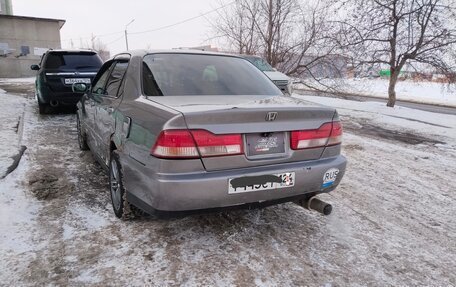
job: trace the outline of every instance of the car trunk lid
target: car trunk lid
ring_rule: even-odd
[[[317,129],[325,123],[331,122],[335,113],[334,109],[292,97],[280,96],[267,97],[258,96],[183,96],[181,97],[159,97],[149,98],[156,102],[181,112],[189,130],[206,130],[216,135],[233,134],[241,134],[243,141],[243,154],[239,155],[216,157],[202,157],[203,164],[208,171],[221,170],[307,160],[319,159],[325,147],[300,150],[291,150],[290,145],[290,131]]]

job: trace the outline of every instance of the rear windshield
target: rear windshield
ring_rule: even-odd
[[[214,55],[186,54],[167,54],[153,54],[144,56],[143,69],[143,86],[145,95],[150,96],[174,96],[197,95],[282,95],[279,89],[260,71],[244,59],[234,57]]]
[[[98,55],[93,53],[50,53],[47,57],[45,64],[45,68],[50,69],[72,70],[87,69],[98,69],[102,66],[102,61]]]
[[[247,56],[245,58],[259,69],[264,72],[265,71],[274,71],[273,67],[267,62],[263,59],[258,57],[251,57]]]

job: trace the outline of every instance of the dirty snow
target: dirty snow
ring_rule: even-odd
[[[30,84],[34,83],[36,78],[34,77],[27,77],[25,78],[0,78],[0,84]]]
[[[0,121],[0,178],[4,176],[8,167],[13,163],[12,157],[19,152],[20,142],[20,137],[21,121],[23,114],[24,106],[27,101],[23,98],[7,94],[5,90],[0,89],[0,102],[1,104]]]
[[[22,189],[20,181],[24,179],[25,173],[28,167],[25,161],[16,171],[15,175],[6,178],[0,182],[1,191],[0,202],[0,254],[10,253],[17,254],[33,251],[33,245],[31,242],[32,236],[32,232],[24,232],[24,230],[31,230],[35,229],[36,225],[35,219],[41,203],[34,201],[32,196],[28,194]],[[4,270],[10,264],[4,260],[0,260],[0,270]]]
[[[240,286],[271,286],[420,285],[455,286],[456,219],[454,215],[456,180],[455,126],[456,117],[401,108],[389,109],[377,104],[315,97],[305,97],[308,101],[337,106],[345,128],[343,152],[350,162],[343,183],[335,191],[321,197],[334,205],[334,213],[327,217],[303,209],[293,204],[285,204],[258,210],[230,211],[168,219],[143,218],[133,221],[123,222],[115,218],[110,206],[106,175],[88,152],[78,151],[74,114],[64,113],[42,116],[38,115],[32,91],[24,97],[21,92],[14,96],[27,103],[17,114],[25,110],[23,144],[28,147],[18,168],[0,182],[0,258],[0,282],[8,286],[38,285],[167,286],[185,285]],[[1,138],[0,146],[10,140]],[[0,105],[0,114],[7,111]],[[45,179],[37,183],[36,178]]]
[[[396,88],[396,96],[398,100],[410,101],[420,103],[436,104],[456,107],[456,84],[449,85],[444,83],[428,82],[417,82],[409,80],[398,81]],[[352,78],[348,79],[324,80],[321,82],[327,85],[336,87],[338,91],[345,93],[351,93],[356,95],[382,98],[386,99],[388,94],[388,80],[378,78],[374,79],[362,78]],[[296,84],[295,89],[307,89],[304,85],[300,84]],[[314,86],[318,86],[318,83],[313,83]]]

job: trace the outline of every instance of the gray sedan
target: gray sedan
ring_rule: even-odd
[[[218,208],[242,205],[273,204],[290,201],[304,201],[318,194],[334,190],[345,173],[346,159],[340,155],[342,130],[337,112],[333,109],[283,95],[273,82],[248,61],[237,56],[203,52],[174,50],[170,51],[137,51],[119,54],[104,64],[91,85],[79,83],[73,85],[73,90],[86,93],[78,104],[77,121],[79,145],[82,150],[90,150],[109,173],[111,197],[115,215],[120,218],[130,218],[142,212],[153,213],[160,211],[172,212]]]

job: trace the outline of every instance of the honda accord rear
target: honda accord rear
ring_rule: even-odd
[[[81,148],[89,148],[109,172],[111,197],[115,215],[122,218],[129,218],[141,210],[148,213],[159,211],[186,211],[256,204],[260,203],[267,204],[299,200],[334,190],[340,182],[345,172],[346,160],[341,154],[342,126],[335,109],[284,95],[267,77],[246,60],[235,56],[203,52],[167,51],[146,52],[137,51],[118,55],[104,65],[95,79],[93,85],[78,105],[78,134]],[[116,84],[114,93],[111,87]]]

